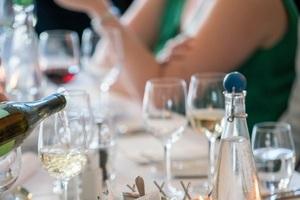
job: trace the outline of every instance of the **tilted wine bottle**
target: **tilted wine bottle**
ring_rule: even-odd
[[[219,148],[218,163],[216,169],[216,175],[212,191],[210,196],[212,200],[261,200],[257,175],[252,151],[250,145],[249,133],[246,119],[247,115],[245,111],[246,80],[244,76],[236,71],[227,75],[224,79],[224,87],[226,91],[224,92],[226,109],[222,134]]]
[[[0,103],[0,156],[4,155],[14,148],[19,146],[23,141],[30,133],[39,123],[41,121],[51,115],[63,109],[66,104],[66,100],[64,95],[56,93],[37,101],[27,102],[6,102]]]

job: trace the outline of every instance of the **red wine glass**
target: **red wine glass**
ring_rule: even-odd
[[[79,39],[77,33],[67,30],[52,30],[41,33],[40,37],[39,50],[39,60],[41,69],[43,73],[49,81],[57,85],[66,84],[73,80],[75,75],[79,72]]]

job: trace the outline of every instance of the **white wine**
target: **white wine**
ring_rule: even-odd
[[[223,118],[225,113],[225,109],[217,109],[207,108],[205,109],[198,109],[194,110],[189,113],[189,118],[192,126],[195,131],[199,133],[205,133],[208,138],[215,138],[221,135],[222,129],[221,122]]]
[[[87,161],[86,155],[81,151],[77,150],[57,149],[42,149],[40,152],[40,158],[42,162],[43,166],[48,172],[51,176],[57,178],[55,179],[68,180],[77,175],[81,172]]]

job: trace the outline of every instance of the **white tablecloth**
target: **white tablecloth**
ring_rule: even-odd
[[[161,181],[162,175],[162,168],[160,164],[162,159],[163,151],[161,143],[149,135],[140,133],[133,135],[121,136],[117,144],[117,152],[115,161],[116,173],[116,178],[112,184],[115,193],[120,195],[122,191],[128,191],[126,184],[133,184],[135,177],[139,175],[144,178],[148,191],[154,189],[153,180]],[[205,176],[207,167],[207,142],[203,135],[194,134],[188,129],[183,135],[179,141],[173,145],[172,152],[173,166],[172,170],[175,175],[191,175],[195,174],[199,176]],[[24,153],[23,158],[23,164],[22,171],[19,183],[30,191],[36,199],[43,200],[55,200],[55,196],[51,196],[52,192],[52,185],[53,179],[43,170],[36,154],[30,153]],[[119,97],[114,97],[114,100],[110,102],[115,105],[113,108],[127,114],[123,119],[128,119],[126,123],[141,124],[140,106],[136,102],[128,101]],[[87,90],[91,96],[93,107],[97,110],[99,94],[96,86],[86,77],[83,75],[72,84],[68,85],[68,88],[79,88]],[[36,151],[37,141],[37,133],[32,135],[22,149]],[[291,187],[300,187],[300,175],[296,172],[292,178]],[[198,181],[192,181],[195,185],[205,181],[205,178]],[[174,180],[174,184],[178,184],[179,180]]]
[[[153,180],[161,181],[161,166],[156,163],[161,163],[163,149],[160,143],[155,139],[148,135],[138,135],[134,136],[124,136],[119,140],[117,148],[118,149],[116,159],[116,179],[111,183],[115,194],[121,194],[122,191],[129,191],[125,184],[133,184],[135,177],[139,175],[143,177],[148,191],[154,190]],[[185,174],[188,172],[189,174],[206,175],[206,167],[204,163],[206,163],[206,152],[207,145],[205,140],[202,136],[193,134],[191,132],[187,132],[174,146],[172,151],[173,155],[173,173],[178,174]],[[24,179],[22,185],[30,191],[37,199],[41,200],[54,199],[55,197],[51,196],[53,179],[48,175],[46,171],[42,169],[40,163],[36,154],[30,153],[25,153],[23,156],[24,160],[21,179]],[[300,187],[300,174],[295,172],[291,184],[291,188]],[[199,180],[191,180],[194,185],[205,182],[205,179]],[[191,160],[199,160],[198,164],[191,165]],[[179,183],[179,179],[174,180],[175,185]],[[149,158],[151,158],[150,163],[152,162],[152,164],[147,164]]]

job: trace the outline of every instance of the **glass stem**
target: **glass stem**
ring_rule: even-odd
[[[101,87],[100,88],[100,105],[102,108],[102,112],[104,113],[100,113],[104,115],[102,116],[106,116],[109,111],[108,110],[108,106],[107,108],[108,104],[109,94],[109,89],[106,90]]]
[[[64,200],[68,200],[68,191],[67,193],[68,189],[68,181],[64,180],[65,181],[62,181],[63,188],[64,194],[63,193],[64,197]]]
[[[170,156],[171,144],[168,143],[164,145],[164,151],[165,167],[166,183],[167,184],[169,184],[171,180],[171,158]]]
[[[208,180],[210,188],[212,186],[215,172],[215,147],[216,139],[214,138],[210,138],[209,141],[208,146],[209,154],[208,159],[209,157],[209,167]]]

